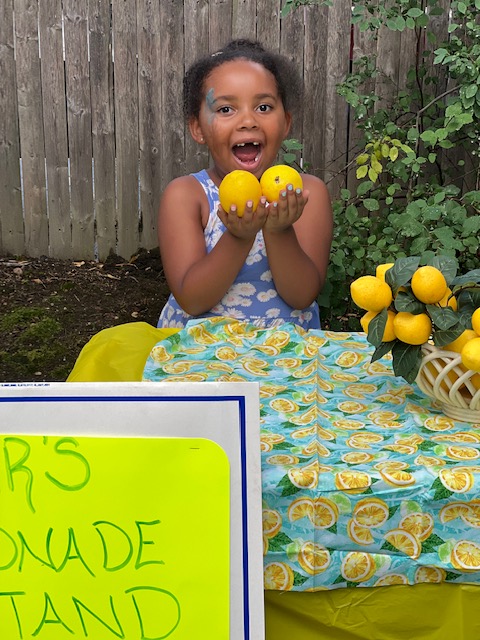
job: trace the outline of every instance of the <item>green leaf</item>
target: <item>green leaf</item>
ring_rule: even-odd
[[[474,284],[480,284],[480,269],[474,269],[462,275],[455,277],[450,284],[455,285],[463,285],[471,283]]]
[[[435,490],[434,498],[432,499],[436,500],[442,500],[450,498],[453,494],[453,492],[449,490],[442,484],[441,480],[437,477],[432,484],[431,488]]]
[[[454,329],[444,331],[438,330],[433,333],[433,338],[435,346],[442,347],[452,342],[462,334],[465,328],[459,323],[458,327]]]
[[[379,210],[380,206],[378,200],[373,198],[366,198],[363,202],[363,203],[365,207],[368,211],[375,211]]]
[[[442,255],[435,255],[432,259],[428,261],[428,264],[435,267],[443,273],[448,285],[452,282],[456,275],[458,270],[458,260],[454,257]]]
[[[397,340],[392,349],[394,375],[402,377],[409,383],[413,383],[417,376],[420,366],[422,358],[420,345],[409,345]]]
[[[300,586],[304,584],[310,577],[311,576],[304,576],[299,573],[300,572],[293,571],[294,579],[294,583],[293,581],[294,586]]]
[[[408,283],[420,264],[420,256],[410,256],[412,257],[400,258],[396,260],[393,267],[386,272],[386,282],[395,290]]]
[[[356,177],[357,179],[361,179],[365,178],[368,172],[368,167],[367,165],[363,165],[363,166],[358,167],[356,171]]]
[[[357,188],[357,195],[361,197],[361,196],[365,195],[368,191],[370,191],[373,186],[373,183],[369,180],[368,180],[359,184]]]
[[[283,551],[285,546],[293,542],[289,536],[282,532],[279,532],[276,536],[270,539],[269,542],[268,550],[274,552]]]
[[[377,347],[381,344],[387,321],[388,317],[388,313],[386,307],[374,317],[370,322],[368,328],[368,342]]]
[[[438,307],[434,305],[426,305],[427,312],[438,329],[446,331],[457,325],[459,322],[459,315],[451,307]]]
[[[406,292],[400,291],[395,298],[394,305],[397,312],[405,312],[415,314],[423,313],[425,310],[425,305],[414,297],[410,292]]]
[[[368,176],[372,183],[375,183],[378,177],[378,172],[372,167],[371,166],[368,170]]]
[[[375,350],[371,358],[371,362],[375,362],[391,351],[395,342],[394,340],[390,342],[382,342]]]

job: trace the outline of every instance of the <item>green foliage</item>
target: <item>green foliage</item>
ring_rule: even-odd
[[[293,11],[303,6],[320,5],[332,6],[332,0],[285,0],[281,10],[281,17],[284,18]]]
[[[350,188],[342,189],[340,198],[334,202],[334,235],[327,283],[319,299],[324,324],[333,329],[359,329],[358,312],[352,305],[349,294],[350,282],[362,275],[375,273],[375,265],[418,254],[425,262],[440,254],[457,259],[461,273],[472,270],[479,266],[480,199],[480,0],[451,1],[448,41],[438,41],[431,20],[445,11],[436,0],[396,0],[388,4],[362,0],[353,0],[352,22],[375,38],[380,28],[393,31],[414,30],[419,43],[425,38],[428,48],[409,72],[406,89],[398,91],[393,103],[385,105],[376,94],[363,88],[379,74],[373,57],[356,60],[352,72],[338,88],[338,92],[346,101],[361,138],[358,148],[344,171]]]

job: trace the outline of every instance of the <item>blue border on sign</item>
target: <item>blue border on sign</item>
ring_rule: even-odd
[[[41,402],[49,403],[60,402],[77,402],[81,401],[96,402],[133,402],[213,402],[238,402],[238,407],[240,439],[242,511],[243,557],[243,587],[244,631],[245,640],[250,640],[249,585],[248,556],[248,532],[247,499],[246,444],[246,409],[244,396],[138,396],[108,396],[55,396],[45,397],[39,396],[17,397],[0,397],[0,403],[18,403]]]

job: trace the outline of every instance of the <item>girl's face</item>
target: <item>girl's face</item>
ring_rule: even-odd
[[[211,72],[204,82],[204,97],[198,118],[192,118],[189,123],[191,135],[199,143],[207,145],[211,154],[217,179],[220,180],[229,172],[240,169],[249,171],[259,178],[274,162],[283,141],[288,133],[291,122],[291,115],[286,112],[279,94],[274,76],[260,64],[240,59],[222,64]]]

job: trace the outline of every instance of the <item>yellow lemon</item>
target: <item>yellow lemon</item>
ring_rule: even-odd
[[[456,519],[464,515],[469,513],[471,509],[468,502],[464,502],[459,501],[449,503],[440,509],[439,518],[441,523],[444,524],[451,521]]]
[[[273,590],[286,591],[292,589],[294,582],[294,574],[291,568],[286,563],[280,562],[273,562],[264,567],[264,588],[267,590]]]
[[[460,336],[447,345],[443,346],[443,350],[452,351],[456,353],[461,353],[462,350],[466,343],[475,338],[478,337],[475,331],[466,328]]]
[[[446,448],[446,455],[451,459],[464,461],[468,460],[472,460],[476,459],[480,457],[480,452],[476,449],[472,447],[453,445]]]
[[[413,294],[422,302],[426,304],[433,304],[441,301],[444,297],[447,290],[447,283],[444,276],[440,270],[432,266],[424,266],[418,268],[413,275],[411,281],[411,286]]]
[[[456,543],[451,553],[451,563],[456,569],[468,572],[473,571],[478,571],[480,568],[480,546],[478,543],[466,540],[461,540]]]
[[[335,361],[337,365],[341,367],[348,368],[356,365],[361,361],[362,357],[359,353],[352,351],[343,351],[339,357]]]
[[[443,297],[438,303],[441,307],[445,307],[448,306],[454,310],[455,311],[457,310],[458,306],[457,300],[456,300],[455,296],[452,295],[452,291],[448,286],[446,292]]]
[[[329,551],[322,545],[307,541],[301,546],[298,557],[298,561],[303,570],[310,575],[315,575],[324,571],[327,569],[331,562],[331,557]]]
[[[415,479],[413,475],[409,472],[402,470],[396,470],[389,468],[380,471],[380,474],[386,483],[392,486],[407,486],[415,484]],[[405,451],[405,453],[414,453],[415,451]]]
[[[337,521],[339,513],[337,505],[332,501],[327,498],[316,498],[314,502],[314,509],[309,515],[311,521],[315,528],[324,529],[332,527]]]
[[[359,278],[353,281],[350,286],[350,291],[352,299],[359,308],[377,313],[391,304],[393,298],[391,288],[385,282],[374,276],[367,275]]]
[[[340,459],[347,464],[364,464],[370,462],[374,459],[373,455],[366,452],[357,451],[354,451],[343,454]]]
[[[164,345],[158,345],[154,347],[151,352],[150,355],[154,361],[159,363],[166,362],[172,359],[173,355],[169,354],[166,350]]]
[[[222,208],[228,213],[232,206],[236,206],[238,216],[243,217],[247,201],[252,201],[254,211],[257,207],[262,194],[261,186],[258,180],[252,173],[242,170],[236,170],[227,174],[223,179],[219,187],[219,198]]]
[[[480,336],[480,307],[473,312],[471,320],[473,329],[476,333],[476,334]]]
[[[369,580],[375,572],[376,567],[372,556],[368,553],[356,551],[348,552],[344,558],[341,565],[341,574],[344,579],[349,582],[361,582]]]
[[[374,539],[372,534],[369,528],[359,525],[352,517],[347,524],[347,532],[350,539],[355,542],[361,545],[369,545],[373,543]]]
[[[382,500],[378,498],[366,498],[359,501],[354,508],[353,519],[360,525],[368,528],[380,526],[385,523],[389,516],[389,509],[386,503]]]
[[[433,518],[430,514],[421,512],[415,512],[407,515],[402,518],[399,524],[399,528],[409,532],[416,536],[416,537],[421,543],[429,537],[433,530],[434,523]]]
[[[424,313],[414,315],[408,312],[398,312],[393,321],[393,326],[396,337],[403,342],[412,345],[420,345],[426,342],[430,336],[432,328],[432,323],[428,315]]]
[[[379,264],[376,268],[376,277],[384,281],[385,281],[385,274],[390,268],[394,266],[394,263],[386,263],[382,264]]]
[[[415,535],[408,531],[401,529],[393,529],[386,533],[384,537],[391,545],[406,555],[414,559],[419,557],[421,550],[421,546],[420,542]]]
[[[468,341],[464,346],[461,351],[461,355],[462,363],[466,368],[475,371],[480,372],[480,337],[478,337]]]
[[[396,314],[393,310],[387,310],[387,320],[382,338],[382,342],[389,342],[394,340],[396,336],[395,335],[393,322]],[[360,323],[364,332],[368,335],[368,328],[371,321],[378,314],[374,312],[369,311],[360,319]]]
[[[289,469],[287,474],[289,479],[292,484],[298,488],[316,488],[318,481],[318,470],[311,468],[307,468],[297,468]]]
[[[303,188],[303,182],[301,176],[293,167],[286,165],[275,165],[266,170],[261,177],[260,182],[262,193],[266,198],[268,202],[278,201],[280,192],[285,190],[290,183],[294,189]]]
[[[274,410],[278,412],[284,413],[288,413],[297,412],[299,409],[299,405],[287,398],[277,398],[269,402],[270,407]]]
[[[371,478],[369,474],[363,471],[350,470],[346,471],[340,471],[335,474],[335,485],[338,490],[347,491],[352,494],[363,493],[371,484]]]
[[[428,565],[424,566],[417,567],[414,578],[415,583],[439,583],[445,581],[446,575],[446,571],[442,568],[434,566]]]
[[[301,519],[305,517],[309,517],[313,514],[314,506],[313,500],[310,498],[297,498],[289,505],[288,512],[288,517],[291,522]]]
[[[282,523],[282,519],[280,514],[278,511],[271,509],[264,509],[262,513],[263,527],[263,533],[267,538],[271,538],[275,537],[280,530]]]
[[[266,463],[273,465],[283,465],[281,466],[289,465],[293,465],[299,463],[299,457],[291,454],[278,454],[270,456],[266,459]]]
[[[471,471],[466,469],[450,468],[440,469],[438,476],[443,485],[450,491],[457,493],[465,493],[471,490],[474,485],[474,477]]]
[[[408,578],[403,574],[392,573],[384,576],[380,578],[375,582],[374,586],[382,586],[403,585],[408,584]]]

